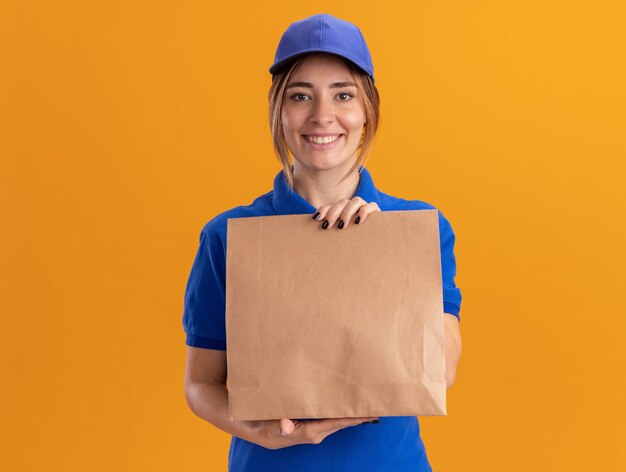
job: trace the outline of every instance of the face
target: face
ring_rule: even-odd
[[[282,123],[286,141],[296,161],[295,166],[299,165],[311,170],[347,169],[354,163],[366,119],[365,112],[356,84],[343,60],[333,55],[321,54],[313,54],[308,56],[292,74],[286,87],[281,114]]]

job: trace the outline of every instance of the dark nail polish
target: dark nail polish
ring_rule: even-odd
[[[359,224],[360,220],[360,216],[358,216],[355,221],[355,224]]]
[[[344,221],[342,220],[341,219],[338,225],[338,228],[341,229],[344,227]]]
[[[322,225],[322,227],[323,229],[327,229],[329,225],[328,221],[326,220],[325,219]]]
[[[371,423],[376,424],[380,423],[380,420],[372,420]]]
[[[313,216],[312,219],[317,220],[320,214],[320,212],[316,212]]]

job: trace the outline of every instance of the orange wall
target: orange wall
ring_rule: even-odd
[[[462,327],[464,350],[456,386],[449,392],[448,418],[423,418],[423,433],[430,459],[437,471],[626,470],[626,410],[624,285],[626,115],[624,1],[453,1],[449,2],[277,1],[264,8],[259,2],[65,1],[49,2],[4,2],[0,10],[0,362],[3,377],[0,389],[0,470],[225,470],[229,437],[190,413],[183,395],[185,348],[181,319],[184,289],[203,224],[218,213],[269,191],[280,166],[273,154],[266,122],[270,64],[281,33],[290,22],[321,11],[351,20],[362,28],[372,51],[382,103],[382,126],[368,167],[380,189],[393,195],[429,201],[446,213],[457,235],[458,284],[463,290]]]

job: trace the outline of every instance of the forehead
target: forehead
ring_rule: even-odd
[[[313,53],[306,56],[296,69],[293,72],[290,78],[290,82],[301,80],[305,78],[316,78],[319,80],[326,78],[329,80],[347,80],[352,78],[350,71],[344,60],[337,56],[331,54],[321,53]]]

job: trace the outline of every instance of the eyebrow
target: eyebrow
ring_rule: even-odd
[[[337,82],[330,84],[329,88],[340,88],[347,87],[351,86],[356,87],[355,83],[348,81],[343,82]],[[294,87],[313,88],[313,84],[306,82],[294,82],[288,85],[287,85],[286,89],[292,88]]]

